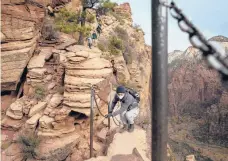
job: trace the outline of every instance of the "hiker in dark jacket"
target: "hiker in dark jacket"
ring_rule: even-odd
[[[96,30],[97,30],[97,32],[99,35],[99,37],[102,31],[101,24],[99,23]]]
[[[139,113],[139,107],[137,101],[131,94],[126,91],[125,87],[121,86],[119,86],[116,91],[116,94],[112,102],[111,108],[111,112],[107,115],[105,116],[108,117],[115,116],[120,114],[120,118],[123,124],[123,127],[122,132],[128,129],[129,132],[133,132],[134,130],[134,120]],[[121,103],[121,108],[118,110],[114,112],[113,111],[118,101],[122,102]]]
[[[95,31],[94,31],[92,35],[93,44],[94,42],[95,44],[97,37],[97,35]]]

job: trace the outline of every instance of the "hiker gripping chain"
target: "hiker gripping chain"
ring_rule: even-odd
[[[227,53],[224,55],[222,55],[220,51],[216,48],[209,42],[206,39],[201,33],[186,17],[182,12],[181,9],[179,9],[173,1],[169,4],[168,4],[164,2],[160,2],[161,5],[170,9],[171,16],[178,21],[178,25],[181,30],[189,34],[189,38],[190,42],[195,48],[199,49],[202,53],[204,58],[207,60],[209,67],[212,67],[218,71],[221,75],[223,80],[228,80],[228,53]]]

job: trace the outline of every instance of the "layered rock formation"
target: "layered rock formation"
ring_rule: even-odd
[[[19,150],[21,146],[17,143],[10,144],[16,141],[21,134],[21,132],[30,131],[42,138],[41,143],[38,148],[39,152],[37,159],[46,160],[63,160],[65,159],[77,161],[89,158],[89,128],[88,117],[90,116],[91,86],[95,88],[95,97],[102,114],[107,114],[107,105],[111,91],[110,84],[113,83],[112,87],[121,84],[131,87],[139,91],[141,95],[141,111],[147,113],[148,102],[149,82],[151,65],[150,60],[150,54],[151,48],[144,44],[143,32],[137,29],[132,26],[131,11],[129,4],[126,4],[115,7],[115,12],[123,17],[124,25],[115,17],[110,15],[106,15],[101,16],[103,30],[99,39],[107,38],[114,32],[116,27],[120,26],[128,32],[130,45],[135,47],[132,53],[132,61],[128,61],[124,54],[113,55],[107,59],[106,54],[96,47],[89,48],[85,46],[75,45],[78,43],[69,34],[58,33],[59,39],[58,45],[49,41],[45,45],[42,41],[38,46],[37,41],[40,37],[40,32],[45,14],[43,6],[45,6],[47,1],[37,1],[40,5],[34,5],[34,3],[24,3],[24,0],[12,1],[4,1],[3,11],[1,40],[2,44],[2,84],[3,90],[16,90],[17,84],[21,80],[21,87],[17,98],[12,99],[12,104],[4,103],[9,105],[2,120],[1,125],[5,143],[9,144],[4,148],[3,155],[3,160],[22,160],[23,151]],[[105,148],[106,141],[99,142],[96,134],[94,144],[95,156],[102,155]],[[97,127],[101,128],[107,124],[101,124],[102,120],[95,107],[94,123],[95,133]],[[113,67],[110,60],[114,60],[114,65],[117,70],[117,76],[113,77]],[[72,1],[66,8],[73,7],[74,4],[80,4],[79,1]],[[140,134],[143,133],[143,139],[145,142],[145,133],[141,130]],[[54,2],[58,3],[67,2],[63,0]],[[49,21],[51,17],[45,17]],[[23,75],[23,79],[21,78],[23,71],[25,71]]]
[[[111,63],[103,58],[100,58],[101,54],[102,54],[100,50],[95,48],[91,49],[75,45],[67,48],[68,52],[63,55],[66,57],[66,73],[64,82],[65,82],[64,102],[63,102],[65,106],[70,107],[74,111],[82,113],[86,115],[90,115],[90,105],[91,85],[94,85],[94,89],[95,87],[98,94],[100,88],[104,88],[108,85],[109,86],[107,79],[109,79],[112,73]],[[96,98],[99,105],[101,105],[100,103],[99,96],[95,95]]]
[[[22,74],[36,47],[36,41],[39,37],[39,33],[42,26],[42,22],[45,15],[45,9],[31,4],[24,5],[25,0],[13,0],[9,1],[3,1],[1,4],[2,11],[1,20],[1,43],[2,41],[1,48],[1,61],[2,59],[1,67],[2,71],[1,78],[1,82],[2,90],[16,90],[17,83],[19,82]]]

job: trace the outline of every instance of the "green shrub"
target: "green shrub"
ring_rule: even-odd
[[[36,86],[35,89],[35,93],[34,97],[39,100],[43,99],[46,95],[46,92],[45,87],[41,86]]]
[[[119,38],[125,41],[128,41],[129,37],[128,34],[125,29],[119,26],[117,26],[114,30],[118,37]]]
[[[65,9],[61,9],[58,15],[56,16],[55,21],[55,27],[60,31],[69,34],[75,35],[75,33],[80,32],[85,36],[89,36],[88,35],[91,31],[92,30],[90,26],[81,26],[78,22],[78,18],[79,20],[80,15],[79,13],[75,13],[67,10]],[[92,21],[95,21],[95,17],[92,15],[93,16],[89,15],[86,17],[87,21],[88,21],[92,23]]]
[[[123,44],[122,40],[115,36],[112,36],[110,39],[110,45],[113,46],[118,49],[121,50],[123,49]]]
[[[110,53],[113,55],[118,55],[120,52],[121,51],[123,50],[123,44],[122,39],[121,41],[118,37],[114,36],[111,36],[109,40],[109,44],[108,48]]]
[[[139,24],[134,24],[133,27],[136,31],[137,32],[141,32],[145,35],[144,31],[143,30]]]
[[[87,14],[86,17],[86,21],[90,23],[94,23],[95,21],[95,16],[91,14]]]
[[[98,45],[97,45],[99,49],[103,52],[106,51],[105,47],[102,43],[98,43]]]
[[[20,145],[21,143],[22,150],[21,148],[23,156],[25,160],[29,159],[33,159],[37,156],[37,152],[36,148],[37,149],[39,145],[41,140],[40,139],[40,138],[31,133],[29,134],[24,135],[26,134],[24,134],[20,136],[19,135],[18,142]]]
[[[92,30],[93,29],[89,26],[79,26],[77,31],[79,32],[83,32],[81,33],[85,36],[88,36]]]
[[[100,4],[98,10],[105,14],[108,12],[113,11],[114,11],[114,7],[118,5],[117,3],[113,2],[112,2],[109,0],[100,0]]]
[[[78,27],[78,23],[77,23],[79,16],[78,14],[71,12],[65,9],[61,9],[57,16],[56,16],[55,20],[55,24],[56,28],[62,32],[67,33],[72,33],[77,31]]]
[[[124,25],[125,21],[124,21],[122,16],[114,12],[110,12],[111,15],[116,18],[116,20],[120,22],[121,25]]]

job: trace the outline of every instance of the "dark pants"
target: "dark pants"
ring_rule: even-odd
[[[92,43],[88,43],[89,48],[91,49],[92,45]]]

